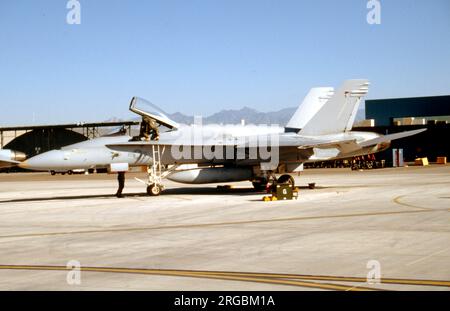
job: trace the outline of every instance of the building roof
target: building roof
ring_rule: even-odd
[[[125,126],[138,125],[140,121],[119,121],[117,122],[107,122],[85,123],[81,122],[77,123],[62,124],[46,125],[34,125],[16,126],[0,127],[0,131],[5,131],[28,130],[44,129],[61,128],[77,128],[100,127],[110,127]]]

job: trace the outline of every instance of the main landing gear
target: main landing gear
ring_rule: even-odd
[[[286,174],[284,174],[277,179],[277,183],[281,184],[289,184],[293,186],[291,187],[295,187],[295,182],[294,178],[290,175]]]
[[[269,181],[268,178],[264,177],[260,178],[259,178],[254,181],[252,181],[252,184],[255,190],[258,191],[263,191],[267,190],[268,185]]]
[[[254,187],[256,191],[265,191],[269,189],[274,185],[279,184],[288,184],[292,185],[293,189],[295,186],[295,182],[294,178],[290,175],[286,174],[282,175],[278,178],[276,178],[274,174],[270,174],[269,176],[263,177],[258,178],[252,181],[253,187]]]

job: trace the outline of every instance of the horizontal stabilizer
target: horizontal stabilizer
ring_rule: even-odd
[[[389,142],[393,140],[399,139],[411,136],[418,134],[427,130],[428,129],[420,129],[416,130],[408,131],[398,133],[381,136],[377,138],[360,143],[359,144],[360,147],[366,147],[375,145],[380,143]]]

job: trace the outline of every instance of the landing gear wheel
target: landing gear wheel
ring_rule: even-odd
[[[255,190],[258,191],[265,191],[267,186],[268,180],[264,178],[265,179],[256,180],[258,181],[253,181],[252,184]]]
[[[148,195],[153,196],[158,196],[160,195],[162,191],[162,187],[161,186],[156,184],[152,184],[147,187],[147,191]]]
[[[286,174],[281,176],[277,179],[277,183],[280,184],[289,184],[293,186],[291,187],[295,187],[295,181],[293,177],[290,175]]]
[[[51,172],[50,172],[52,176],[56,175],[56,172],[52,170]]]

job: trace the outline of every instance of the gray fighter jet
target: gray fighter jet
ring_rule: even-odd
[[[130,166],[147,166],[148,179],[144,181],[149,195],[159,195],[163,188],[162,179],[167,178],[176,182],[197,184],[242,181],[250,180],[256,189],[264,189],[268,182],[276,181],[275,173],[282,173],[277,182],[287,182],[294,184],[294,179],[288,174],[301,170],[303,163],[347,158],[374,153],[388,149],[391,141],[420,133],[426,129],[405,132],[383,136],[375,133],[351,131],[359,104],[368,91],[368,80],[347,80],[336,92],[331,88],[313,88],[285,127],[267,125],[263,126],[242,126],[202,125],[200,120],[189,126],[182,126],[171,120],[160,109],[140,98],[134,97],[130,104],[130,110],[142,116],[141,133],[136,138],[125,135],[102,137],[41,154],[22,162],[19,166],[35,170],[52,170],[108,167],[111,172],[124,172],[129,170]]]

